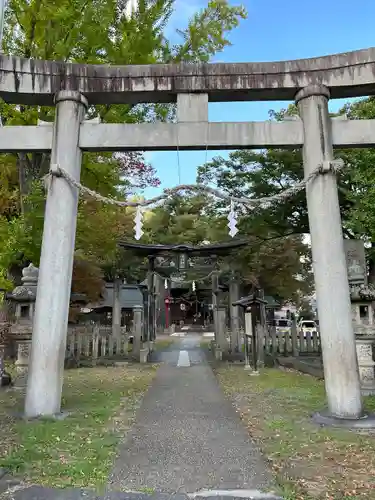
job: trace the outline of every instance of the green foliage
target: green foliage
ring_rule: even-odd
[[[371,241],[375,241],[375,214],[373,201],[375,194],[375,149],[365,148],[362,149],[341,150],[338,154],[350,168],[350,174],[351,185],[342,186],[352,205],[348,220],[348,225],[354,234]],[[346,113],[349,119],[375,119],[375,98],[372,97],[358,101],[351,105],[346,105],[340,112]]]
[[[307,247],[302,243],[300,235],[309,232],[305,192],[300,192],[284,203],[274,205],[266,209],[249,212],[247,208],[241,208],[241,233],[263,240],[259,254],[253,253],[252,258],[258,265],[266,261],[268,252],[267,245],[274,249],[272,266],[259,267],[255,275],[261,276],[262,280],[272,278],[269,286],[275,290],[280,290],[280,296],[295,294],[302,284],[311,283],[310,258]],[[214,184],[223,190],[234,195],[259,198],[275,195],[303,179],[303,166],[300,150],[272,150],[260,151],[236,151],[230,154],[228,159],[218,157],[198,169],[198,182]],[[344,236],[349,238],[358,237],[372,242],[372,248],[369,252],[370,266],[375,278],[375,269],[373,252],[375,239],[375,212],[373,208],[373,202],[375,195],[375,154],[373,149],[359,149],[335,150],[335,156],[343,159],[348,167],[338,178],[338,189]],[[375,119],[375,97],[369,97],[344,106],[338,114],[345,114],[351,119]],[[298,108],[292,105],[278,112],[270,111],[270,118],[280,121],[286,117],[298,114]],[[282,259],[285,242],[293,237],[294,253],[287,252]],[[210,209],[214,212],[223,209],[224,203],[218,203]],[[250,261],[245,269],[249,272],[253,267]],[[296,281],[286,279],[292,275],[296,277]],[[269,244],[269,238],[275,239],[273,243]],[[274,274],[280,275],[280,280]]]
[[[299,303],[301,295],[310,292],[312,279],[309,264],[309,249],[303,242],[303,233],[308,232],[307,210],[304,193],[298,193],[290,202],[272,205],[269,209],[252,210],[242,206],[236,207],[240,217],[238,226],[241,234],[249,238],[249,246],[240,252],[234,262],[230,262],[227,266],[240,272],[245,281],[262,287],[269,293],[283,300],[294,300]],[[236,151],[230,154],[228,160],[218,156],[198,169],[198,182],[216,184],[220,189],[237,197],[259,198],[273,196],[293,185],[303,177],[302,159],[300,151],[276,150],[262,151]],[[219,202],[211,205],[212,213],[219,213],[225,209],[225,203]],[[221,238],[226,232],[226,216],[221,217]]]
[[[151,243],[168,244],[172,244],[187,243],[192,245],[196,245],[200,244],[208,238],[209,232],[209,226],[212,222],[205,213],[205,209],[207,201],[203,196],[186,196],[178,195],[169,200],[162,206],[155,208],[146,220],[145,227],[147,241]]]
[[[3,52],[27,58],[98,64],[141,64],[206,61],[229,44],[228,35],[246,15],[243,7],[230,5],[226,0],[211,0],[205,8],[194,14],[178,32],[179,43],[171,42],[166,36],[166,27],[175,7],[174,0],[139,0],[137,11],[130,16],[125,15],[126,1],[110,0],[9,0],[6,12]],[[0,236],[6,242],[0,250],[0,275],[11,264],[28,260],[38,264],[41,244],[45,198],[41,178],[48,171],[49,155],[42,153],[3,155],[0,166]],[[116,249],[116,241],[121,237],[131,238],[133,234],[133,212],[81,200],[79,206],[76,245],[76,253],[80,258],[101,267],[109,278],[115,273],[115,267],[135,280],[135,260],[129,256],[125,265]],[[84,154],[81,177],[84,184],[106,196],[122,197],[138,186],[157,185],[155,173],[139,153],[122,154]],[[141,105],[91,106],[88,112],[90,118],[99,116],[102,121],[111,123],[138,122],[171,119],[175,113],[172,105]],[[30,106],[16,106],[1,102],[0,109],[3,125],[36,125],[38,120],[53,121],[54,108]]]

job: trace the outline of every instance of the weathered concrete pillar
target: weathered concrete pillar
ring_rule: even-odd
[[[112,317],[112,334],[115,339],[120,339],[121,335],[121,320],[122,312],[120,298],[122,287],[122,279],[116,278],[113,283],[113,294]]]
[[[344,249],[336,177],[332,171],[328,171],[313,180],[307,187],[306,192],[312,248],[313,265],[320,325],[325,381],[329,411],[332,416],[342,418],[359,418],[362,414],[362,406],[358,366],[352,322],[347,270]],[[328,110],[329,89],[319,85],[311,85],[299,91],[295,97],[303,123],[304,135],[303,157],[305,177],[321,165],[325,166],[333,160],[331,125]]]
[[[214,330],[215,340],[216,344],[218,342],[218,338],[217,333],[218,329],[217,314],[218,298],[217,293],[218,295],[219,281],[219,275],[216,271],[212,275],[212,296],[213,318],[213,326]]]
[[[226,323],[227,311],[225,306],[218,306],[216,314],[217,326],[217,346],[221,351],[222,353],[228,351],[228,343],[226,335]]]
[[[61,178],[53,177],[47,197],[39,275],[28,382],[25,406],[25,417],[52,416],[60,412],[69,305],[70,300],[78,198],[78,191]],[[78,91],[59,91],[55,97],[56,111],[51,159],[51,165],[59,165],[76,179],[80,180],[81,160],[81,151],[79,147],[79,130],[88,102]]]
[[[252,329],[252,316],[250,308],[249,310],[246,310],[245,315],[245,323],[244,338],[245,360],[245,364],[244,369],[249,371],[253,369],[251,366],[250,359],[250,342],[251,344],[253,334]]]
[[[143,307],[139,305],[133,308],[133,329],[134,327],[133,336],[133,340],[132,357],[139,360],[140,353],[142,346],[142,325]]]
[[[232,351],[236,352],[240,351],[241,342],[240,335],[240,307],[232,304],[240,299],[239,285],[238,281],[234,280],[230,282],[229,291],[230,318],[231,336],[231,347]]]

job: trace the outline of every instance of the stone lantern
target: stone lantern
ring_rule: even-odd
[[[13,291],[9,298],[15,303],[15,321],[12,325],[10,331],[10,338],[16,342],[17,348],[17,355],[16,366],[18,374],[13,386],[18,389],[26,389],[29,359],[32,335],[33,323],[36,297],[39,269],[31,264],[22,270],[22,285],[16,287]]]
[[[373,286],[359,285],[355,285],[350,287],[352,308],[352,318],[356,342],[356,346],[360,376],[362,393],[364,395],[371,395],[375,394],[375,365],[373,353],[373,347],[375,339],[375,329],[374,312],[375,290]]]

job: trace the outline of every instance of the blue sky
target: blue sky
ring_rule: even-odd
[[[350,0],[307,0],[303,1],[291,0],[246,0],[240,2],[230,1],[233,5],[242,3],[248,11],[248,18],[230,36],[232,45],[216,56],[214,62],[245,62],[272,61],[313,57],[354,50],[375,46],[374,22],[375,16],[375,0],[363,0],[358,4]],[[289,102],[213,103],[209,105],[209,121],[259,121],[268,119],[268,112],[271,108],[276,110],[287,107]],[[156,169],[161,182],[161,189],[173,186],[178,184],[178,161],[176,152],[151,152],[145,155]],[[172,37],[176,27],[183,27],[192,13],[207,5],[207,1],[199,0],[176,0],[176,8],[169,27],[169,33]],[[196,168],[205,161],[206,151],[198,152],[179,152],[182,183],[195,183]],[[214,156],[227,155],[227,152],[212,151],[207,154],[208,161]],[[345,101],[330,101],[331,110],[337,110]],[[156,195],[160,189],[147,189],[145,193],[147,197]]]

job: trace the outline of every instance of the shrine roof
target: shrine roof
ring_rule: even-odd
[[[66,63],[59,61],[47,61],[0,55],[0,97],[9,103],[35,105],[53,105],[54,95],[61,90],[78,91],[85,95],[91,105],[102,104],[163,103],[176,102],[178,93],[207,93],[210,101],[216,102],[231,101],[261,101],[292,100],[300,89],[310,84],[322,84],[329,88],[332,98],[347,98],[375,94],[375,47],[366,49],[314,58],[294,60],[263,62],[228,63],[192,63],[114,66]]]
[[[227,242],[205,245],[194,246],[189,244],[169,245],[152,245],[123,242],[118,242],[118,246],[128,250],[132,250],[137,254],[143,256],[154,256],[169,253],[187,253],[191,255],[228,255],[233,250],[237,248],[243,247],[249,244],[248,240],[233,240]]]
[[[141,290],[142,286],[125,284],[121,286],[120,295],[120,303],[122,309],[131,309],[138,305],[143,305],[143,296]],[[101,300],[97,302],[88,304],[86,307],[88,309],[97,309],[108,308],[112,309],[114,300],[113,291],[113,284],[107,283],[103,292]]]

